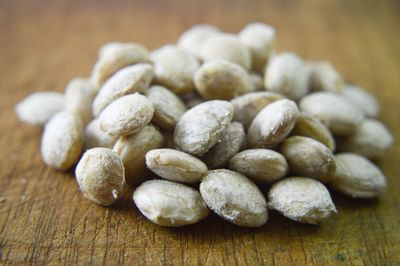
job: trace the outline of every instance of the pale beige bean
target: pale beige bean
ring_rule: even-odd
[[[252,69],[258,72],[263,73],[266,65],[271,55],[274,50],[276,35],[275,29],[271,26],[263,23],[251,23],[241,30],[238,36],[241,42],[250,50],[252,59]]]
[[[153,149],[157,149],[162,147],[164,143],[164,137],[155,127],[151,125],[147,125],[141,130],[135,134],[119,138],[115,144],[113,149],[123,161],[125,168],[126,183],[134,185],[137,184],[147,178],[148,173],[146,172],[145,155],[147,152]]]
[[[210,37],[220,33],[219,29],[213,26],[206,24],[200,24],[194,26],[182,34],[177,42],[177,46],[193,54],[194,55],[199,56],[199,52],[204,44]]]
[[[153,67],[149,64],[138,64],[126,67],[120,70],[116,73],[102,86],[93,103],[93,113],[95,116],[99,116],[101,112],[105,108],[111,103],[121,97],[130,94],[137,92],[145,92],[148,88],[152,80],[154,75],[154,71]]]
[[[47,165],[60,170],[66,170],[70,168],[78,161],[82,151],[83,143],[83,123],[80,117],[72,113],[64,111],[53,116],[46,125],[42,136],[41,149],[42,158]]]
[[[175,125],[179,119],[187,110],[186,106],[180,98],[175,94],[163,86],[153,85],[145,94],[149,100],[153,103],[155,110],[154,115],[152,119],[153,123],[165,129],[170,130],[174,129]]]
[[[181,95],[180,96],[183,101],[188,109],[190,109],[197,105],[204,102],[204,99],[196,92],[192,92],[190,93],[189,93]]]
[[[249,73],[250,80],[253,86],[253,90],[251,91],[261,91],[265,90],[264,85],[264,80],[262,75],[252,72]]]
[[[65,92],[65,108],[66,110],[76,114],[81,117],[82,121],[86,124],[92,119],[92,104],[96,93],[93,87],[88,79],[80,78],[76,78],[71,80],[66,87]]]
[[[289,165],[290,171],[295,175],[311,177],[319,180],[325,182],[330,180],[336,167],[334,156],[330,150],[323,144],[313,139],[299,136],[295,136],[289,138],[282,142],[280,149],[281,154],[285,157]]]
[[[394,139],[392,135],[389,131],[384,124],[376,120],[370,119],[365,119],[357,128],[355,132],[351,135],[343,138],[338,141],[338,149],[341,151],[353,152],[362,155],[371,159],[375,159],[379,158],[393,145]]]
[[[386,178],[377,166],[365,158],[359,155],[351,153],[340,153],[335,156],[337,167],[330,185],[335,189],[345,194],[354,198],[373,198],[383,194],[386,190],[387,185]]]
[[[317,92],[306,96],[301,100],[299,105],[302,111],[309,113],[317,118],[330,129],[333,134],[340,135],[349,135],[353,133],[361,122],[364,120],[364,116],[359,109],[340,96],[330,92]]]
[[[174,132],[174,141],[177,147],[181,150],[194,155],[201,156],[213,147],[219,140],[224,133],[231,122],[233,117],[233,107],[228,101],[213,100],[198,105],[187,111],[180,119],[176,125]]]
[[[379,108],[380,110],[379,104],[373,95],[369,93],[365,90],[360,87],[353,85],[346,85],[343,90],[341,94],[344,98],[350,102],[364,113],[365,116],[372,117],[377,117],[379,114]]]
[[[63,110],[64,108],[64,95],[60,93],[56,92],[39,92],[33,93],[24,99],[16,105],[15,110],[17,115],[20,120],[29,124],[35,125],[44,126],[53,115]]]
[[[206,165],[202,161],[195,157],[189,154],[179,151],[171,149],[155,149],[146,153],[146,164],[148,168],[162,178],[174,181],[186,183],[192,183],[199,182],[202,177],[207,173],[208,169]]]
[[[320,142],[329,148],[334,153],[336,146],[334,137],[326,126],[320,122],[317,118],[312,115],[302,112],[298,118],[294,127],[290,135],[296,136],[295,135],[307,137],[314,139]]]
[[[125,186],[124,167],[122,161],[113,150],[106,148],[94,148],[85,152],[78,164],[75,172],[77,181],[80,189],[86,198],[100,205],[109,206],[119,199],[122,195]]]
[[[308,74],[304,66],[303,60],[296,55],[291,53],[283,53],[274,56],[271,58],[265,72],[265,76],[264,80],[266,89],[274,92],[279,93],[290,99],[294,100],[298,100],[307,94],[309,90],[308,83]]]
[[[145,217],[154,223],[162,226],[175,227],[187,225],[195,223],[207,217],[210,212],[201,197],[199,192],[192,188],[184,185],[164,180],[151,180],[143,183],[136,189],[133,195],[133,200],[140,211]]]
[[[136,49],[138,48],[138,44],[134,43],[124,42],[110,42],[106,43],[100,48],[98,52],[98,58],[106,56],[108,54],[112,54],[115,50],[128,49]]]
[[[279,181],[273,185],[268,193],[268,205],[269,207],[278,211],[286,217],[299,222],[313,224],[320,224],[329,219],[330,215],[336,212],[336,209],[327,188],[321,183],[314,179],[303,177],[290,177]]]
[[[265,224],[268,218],[267,206],[266,201],[263,195],[256,185],[249,179],[241,174],[228,170],[221,169],[211,171],[205,176],[200,184],[200,192],[204,200],[210,209],[226,220],[237,225],[247,227],[260,227]]]
[[[253,87],[248,73],[240,66],[234,63],[224,60],[212,60],[204,63],[199,70],[195,73],[194,80],[197,91],[204,99],[219,99],[228,100],[245,93],[253,91]]]
[[[275,146],[287,137],[294,126],[299,113],[296,103],[290,100],[282,99],[269,104],[259,112],[252,122],[248,130],[247,138],[249,147],[254,148],[270,148]]]
[[[151,57],[154,63],[155,81],[160,84],[165,86],[175,93],[180,94],[190,92],[194,90],[193,76],[199,67],[200,66],[198,60],[195,56],[180,48],[170,45],[166,45],[151,53]]]
[[[97,147],[112,148],[114,144],[117,140],[118,139],[116,136],[112,136],[106,133],[100,129],[98,123],[98,119],[94,119],[86,125],[84,132],[84,150],[86,150]]]
[[[206,153],[201,158],[207,165],[211,169],[222,168],[220,167],[226,166],[228,162],[232,157],[238,153],[245,143],[246,137],[243,126],[237,122],[232,122],[228,127],[226,131],[217,144],[213,147]]]
[[[239,122],[243,124],[244,128],[247,129],[250,125],[253,120],[256,116],[263,108],[269,104],[278,100],[283,99],[281,95],[271,92],[251,92],[253,93],[248,93],[235,98],[231,100],[231,102],[234,108],[234,120]]]
[[[199,57],[204,61],[207,61],[220,59],[227,60],[242,66],[244,69],[249,70],[251,67],[251,57],[249,49],[242,44],[237,36],[232,34],[221,33],[210,37],[203,44],[199,53]]]
[[[95,65],[92,71],[91,77],[91,81],[94,86],[98,88],[112,75],[119,70],[129,65],[140,63],[151,63],[149,53],[147,49],[141,45],[133,43],[128,44],[130,45],[113,46],[112,49],[107,48],[100,52],[101,55]]]
[[[132,134],[139,131],[151,121],[154,113],[154,106],[145,96],[135,93],[135,94],[124,96],[111,103],[101,113],[99,117],[99,125],[100,129],[112,136],[123,136]]]
[[[309,74],[309,83],[311,90],[316,91],[328,91],[336,93],[340,93],[342,91],[344,83],[341,76],[330,62],[320,61],[310,61],[312,62],[307,62],[306,66]]]
[[[235,155],[229,162],[229,167],[230,169],[243,174],[251,179],[255,182],[266,183],[271,183],[283,178],[286,174],[288,170],[288,166],[286,161],[284,157],[280,154],[272,150],[264,149],[248,149],[250,150],[245,150]]]

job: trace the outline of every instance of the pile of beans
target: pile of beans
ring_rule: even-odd
[[[387,179],[373,161],[383,155],[393,142],[393,137],[386,127],[378,120],[379,106],[374,97],[358,86],[347,84],[331,63],[323,61],[308,61],[290,52],[276,52],[276,30],[268,24],[254,23],[248,25],[237,34],[225,33],[210,25],[197,25],[183,33],[176,44],[164,46],[151,52],[140,44],[111,42],[102,46],[90,77],[73,79],[67,85],[64,94],[55,92],[35,92],[16,105],[16,112],[21,121],[44,127],[41,144],[42,159],[47,165],[59,170],[68,170],[75,166],[76,180],[84,197],[100,205],[109,206],[121,199],[129,186],[135,187],[132,197],[134,203],[143,215],[151,221],[162,226],[180,226],[195,223],[207,217],[211,210],[222,218],[239,226],[260,227],[267,222],[270,208],[289,218],[302,223],[321,224],[337,211],[328,190],[327,185],[352,198],[374,198],[385,192]],[[262,191],[258,185],[268,184],[268,191]]]

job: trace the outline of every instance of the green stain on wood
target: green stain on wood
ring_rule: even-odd
[[[339,261],[344,262],[345,261],[345,257],[344,254],[339,253],[336,255],[336,259]]]

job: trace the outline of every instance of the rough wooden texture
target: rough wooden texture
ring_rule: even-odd
[[[272,1],[163,1],[51,1],[0,0],[0,231],[0,262],[6,264],[61,264],[194,265],[198,264],[221,265],[269,265],[300,264],[319,265],[337,264],[350,265],[393,265],[400,262],[400,169],[399,164],[400,70],[400,4],[396,1],[349,0],[331,1]],[[228,31],[238,32],[247,22],[266,21],[278,28],[279,50],[294,51],[307,58],[331,60],[348,81],[356,82],[375,94],[382,106],[381,118],[398,138],[395,147],[387,153],[380,163],[389,179],[389,192],[377,201],[352,200],[338,194],[332,194],[340,212],[324,225],[319,227],[303,225],[289,221],[273,211],[267,225],[259,229],[239,228],[213,216],[196,225],[175,229],[162,228],[145,220],[129,199],[111,208],[100,207],[85,200],[79,192],[72,173],[61,173],[46,167],[41,161],[39,147],[41,130],[17,122],[13,109],[17,101],[34,91],[45,90],[63,91],[67,81],[75,77],[89,74],[101,44],[112,40],[140,42],[153,49],[165,43],[173,43],[182,31],[199,22],[208,22]]]

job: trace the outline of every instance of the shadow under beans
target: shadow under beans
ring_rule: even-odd
[[[311,236],[319,233],[324,228],[324,224],[320,226],[300,223],[287,218],[278,212],[270,209],[268,213],[269,217],[267,223],[259,228],[251,228],[238,226],[223,219],[211,211],[209,216],[197,223],[180,227],[164,227],[154,224],[143,216],[134,203],[132,197],[133,193],[137,186],[129,186],[125,189],[121,198],[112,205],[103,208],[115,213],[119,217],[131,217],[135,222],[140,221],[139,224],[146,223],[146,228],[150,227],[165,233],[172,238],[184,237],[199,239],[205,241],[212,239],[217,242],[222,241],[233,236],[237,237],[249,235],[267,235],[272,238],[276,237],[280,237],[284,235],[304,235]],[[347,197],[337,192],[331,191],[335,203],[340,208],[347,208],[351,209],[360,208],[367,208],[377,203],[377,200],[358,200]],[[266,197],[269,185],[260,185],[260,189]],[[73,168],[64,175],[74,178],[74,173],[75,169]],[[191,186],[198,189],[198,184]]]
[[[331,196],[335,204],[338,209],[350,210],[359,209],[363,209],[375,207],[379,204],[379,198],[365,199],[357,198],[353,198],[349,196],[347,196],[339,192],[330,189]]]
[[[168,234],[172,237],[176,237],[176,234],[181,235],[196,235],[197,238],[203,239],[214,238],[214,236],[220,235],[223,237],[217,239],[224,239],[224,234],[228,238],[232,233],[236,235],[257,234],[267,234],[272,236],[286,234],[293,230],[298,230],[303,231],[307,234],[311,234],[318,233],[321,226],[300,223],[285,217],[276,211],[269,210],[269,217],[267,223],[258,228],[242,227],[231,223],[225,220],[210,210],[209,216],[195,224],[178,227],[164,227],[154,224],[143,216],[133,202],[132,196],[136,186],[128,186],[124,192],[124,196],[110,207],[111,210],[122,214],[123,213],[128,212],[144,219],[144,222],[150,223],[159,230]],[[259,188],[265,196],[269,188],[269,185],[263,185]],[[198,190],[198,184],[190,186]]]
[[[232,238],[250,236],[264,235],[268,236],[272,239],[284,236],[289,236],[311,237],[317,235],[327,227],[331,227],[330,223],[335,223],[335,215],[327,221],[328,225],[324,224],[318,225],[305,224],[289,219],[278,212],[273,210],[268,211],[269,217],[267,223],[261,227],[257,228],[240,227],[223,219],[211,211],[208,217],[195,224],[178,227],[163,227],[155,224],[145,218],[134,204],[132,198],[134,187],[129,186],[121,199],[111,206],[106,208],[120,215],[128,214],[135,217],[135,221],[140,220],[139,224],[146,223],[146,228],[152,228],[166,234],[172,239],[194,239],[206,242],[212,241],[216,244]],[[362,199],[354,199],[334,191],[330,189],[332,197],[338,209],[349,209],[347,210],[370,208],[375,206],[379,201],[375,199],[368,200]],[[266,191],[267,185],[262,191]]]
[[[198,239],[206,241],[213,239],[217,242],[223,241],[227,238],[231,238],[232,234],[236,237],[248,235],[268,235],[273,238],[282,236],[283,235],[290,235],[294,231],[302,232],[306,235],[310,235],[317,234],[321,229],[321,227],[316,225],[304,224],[291,220],[274,211],[269,211],[269,218],[266,224],[258,228],[242,227],[231,223],[223,219],[211,211],[209,216],[203,220],[195,224],[178,227],[159,227],[161,231],[170,235],[170,237],[176,237],[176,234],[187,236],[194,236]],[[139,212],[138,210],[138,215],[142,215]]]

